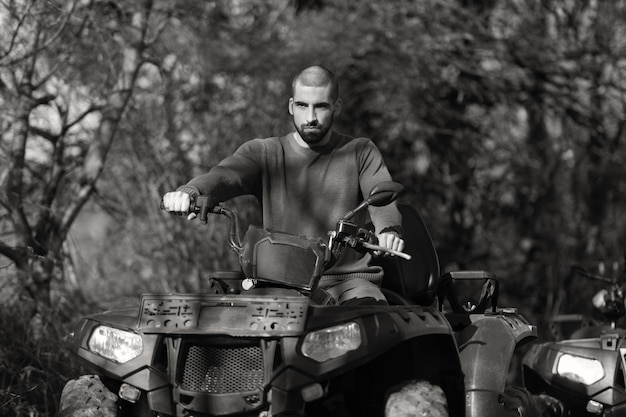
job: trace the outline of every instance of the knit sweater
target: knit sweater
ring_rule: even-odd
[[[233,155],[226,158],[208,172],[193,179],[178,189],[194,195],[200,194],[212,196],[215,203],[228,200],[239,195],[252,194],[259,200],[263,215],[263,225],[266,229],[317,238],[326,239],[328,231],[334,230],[337,220],[356,207],[377,183],[392,180],[380,152],[369,138],[354,138],[333,131],[329,141],[325,146],[313,149],[302,147],[296,141],[292,133],[285,136],[251,140],[241,145]],[[376,232],[401,225],[401,217],[395,203],[384,207],[372,207],[359,213],[351,220],[362,226],[370,219]],[[341,260],[327,273],[332,274],[372,272],[368,264],[369,258],[353,251],[344,251]]]

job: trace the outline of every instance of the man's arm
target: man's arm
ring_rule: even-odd
[[[402,220],[400,213],[395,202],[383,207],[369,207],[370,217],[375,228],[380,246],[401,252],[404,248],[404,241],[402,238],[402,230],[401,226]],[[360,147],[359,158],[360,174],[359,176],[360,184],[363,195],[367,195],[372,188],[379,182],[392,180],[391,176],[385,164],[381,153],[372,141],[367,141],[361,149]]]
[[[226,158],[208,172],[192,179],[186,184],[179,187],[176,191],[167,193],[163,197],[163,206],[167,211],[185,213],[189,211],[191,198],[200,195],[210,196],[212,205],[216,205],[220,202],[225,201],[237,196],[247,194],[255,194],[260,186],[260,167],[255,157],[260,154],[255,148],[259,145],[257,140],[244,143],[233,155]],[[191,214],[189,218],[196,217]]]

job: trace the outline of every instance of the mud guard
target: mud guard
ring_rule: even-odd
[[[461,364],[465,377],[466,399],[466,417],[503,417],[501,395],[504,391],[511,361],[515,348],[526,340],[536,337],[536,328],[514,315],[510,316],[495,314],[486,315],[474,320],[458,334],[458,340]]]

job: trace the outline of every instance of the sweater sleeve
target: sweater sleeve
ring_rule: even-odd
[[[247,142],[240,146],[234,154],[224,159],[217,165],[204,174],[197,176],[177,190],[187,192],[192,195],[201,194],[211,196],[215,204],[225,201],[237,196],[248,194],[258,194],[260,189],[261,169],[258,157],[261,153],[262,144],[258,138]]]
[[[392,181],[392,178],[379,150],[371,140],[368,139],[363,141],[358,153],[359,173],[359,179],[362,195],[367,196],[375,185],[384,181]],[[377,234],[382,232],[392,231],[401,235],[402,231],[401,227],[402,221],[401,215],[397,207],[396,201],[386,206],[380,207],[368,207],[369,213]]]

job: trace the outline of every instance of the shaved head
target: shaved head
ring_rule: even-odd
[[[292,84],[292,95],[295,95],[295,90],[298,83],[304,86],[315,87],[331,86],[332,96],[334,100],[338,99],[339,93],[338,83],[334,74],[326,68],[321,66],[312,66],[306,68],[294,77]]]

